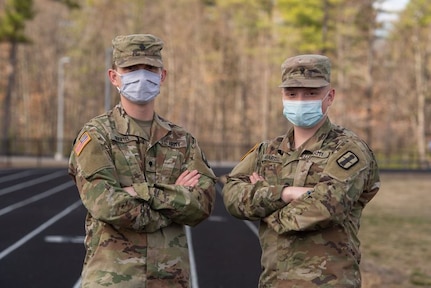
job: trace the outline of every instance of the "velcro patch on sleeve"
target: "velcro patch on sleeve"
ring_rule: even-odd
[[[359,162],[359,158],[351,151],[347,151],[340,157],[336,160],[337,164],[342,168],[346,170],[350,169],[352,167]]]
[[[335,152],[329,159],[329,160],[323,171],[331,177],[340,181],[345,181],[350,178],[355,176],[363,170],[369,168],[369,163],[368,158],[356,143],[352,142],[345,144],[340,150]]]
[[[88,132],[84,132],[79,138],[76,142],[75,144],[74,151],[77,156],[79,156],[83,150],[84,148],[92,139],[89,134]]]
[[[78,168],[81,172],[84,177],[87,178],[102,170],[106,168],[114,168],[113,161],[110,155],[107,150],[110,143],[105,141],[107,135],[97,134],[90,131],[84,131],[82,135],[78,136],[77,142],[74,148],[74,152],[76,152],[76,164]],[[77,143],[82,141],[82,144]]]
[[[256,143],[248,152],[244,154],[240,160],[240,161],[244,160],[247,156],[255,150],[256,150],[256,149],[260,144],[261,143]]]

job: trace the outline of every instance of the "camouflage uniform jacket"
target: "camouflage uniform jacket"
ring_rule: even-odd
[[[208,165],[195,139],[183,129],[161,118],[156,113],[152,123],[150,139],[145,139],[143,131],[133,119],[127,116],[121,105],[117,105],[114,109],[89,121],[83,128],[75,141],[69,163],[69,173],[76,183],[82,202],[88,211],[86,219],[86,253],[82,274],[82,287],[182,287],[191,287],[187,242],[184,225],[194,226],[208,217],[212,211],[215,198],[214,173]],[[194,188],[174,185],[175,181],[185,169],[197,169],[201,175],[198,183]],[[122,187],[133,186],[139,196],[133,198]]]
[[[376,194],[380,185],[377,165],[374,157],[367,145],[351,132],[341,127],[334,125],[328,120],[306,143],[296,150],[290,146],[293,141],[293,129],[285,135],[263,143],[249,153],[232,171],[223,190],[224,203],[230,214],[241,219],[260,220],[259,235],[262,252],[261,262],[262,268],[259,283],[260,288],[275,287],[360,287],[361,281],[359,266],[360,257],[358,233],[361,214],[364,207]],[[311,193],[307,193],[286,205],[281,199],[281,191],[287,185],[305,187],[309,187]],[[254,171],[264,177],[265,181],[258,181],[255,185],[251,184],[248,177]]]

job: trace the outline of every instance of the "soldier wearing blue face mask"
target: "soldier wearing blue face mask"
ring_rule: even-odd
[[[195,138],[183,128],[160,117],[154,110],[155,99],[166,76],[161,55],[163,43],[160,39],[150,34],[135,34],[116,37],[113,41],[113,64],[108,73],[111,82],[120,93],[120,103],[111,110],[90,120],[80,131],[74,144],[69,163],[69,172],[76,184],[83,204],[87,210],[85,247],[86,253],[82,273],[82,287],[170,287],[191,288],[189,257],[185,225],[195,226],[210,216],[215,200],[215,176],[208,164]]]
[[[378,191],[380,186],[378,167],[373,154],[365,142],[352,132],[330,122],[327,112],[334,100],[335,92],[330,83],[331,64],[328,58],[321,55],[301,55],[286,59],[282,66],[282,79],[281,90],[283,106],[283,115],[294,125],[285,134],[257,145],[251,150],[231,172],[223,189],[223,197],[225,205],[230,214],[241,219],[260,221],[259,237],[262,250],[261,264],[262,268],[258,288],[281,287],[346,287],[357,288],[361,287],[361,275],[359,267],[361,257],[358,233],[362,210]]]

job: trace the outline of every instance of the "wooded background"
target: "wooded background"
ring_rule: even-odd
[[[336,99],[329,112],[330,120],[354,131],[367,141],[377,155],[381,167],[403,167],[413,159],[415,168],[429,166],[430,154],[427,146],[431,139],[431,95],[430,87],[431,63],[431,0],[411,0],[394,22],[382,21],[382,15],[391,16],[390,11],[381,11],[381,0],[138,0],[118,1],[94,0],[0,0],[0,60],[2,71],[0,86],[2,154],[54,154],[57,134],[57,121],[59,85],[64,84],[64,157],[68,156],[72,141],[84,123],[119,102],[118,91],[106,85],[107,69],[110,65],[111,41],[116,35],[139,33],[151,33],[161,38],[166,43],[162,51],[168,76],[156,101],[157,113],[184,127],[196,136],[210,161],[236,161],[257,142],[285,133],[289,126],[288,122],[283,116],[280,90],[281,64],[286,58],[298,54],[315,53],[327,55],[332,60],[332,84],[336,91]]]

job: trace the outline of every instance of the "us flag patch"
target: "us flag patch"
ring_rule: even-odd
[[[91,141],[91,138],[88,132],[84,132],[80,137],[75,145],[74,152],[75,152],[78,157],[82,151],[87,144]]]
[[[340,167],[347,170],[349,169],[357,163],[359,162],[359,160],[357,156],[352,152],[350,151],[345,152],[340,158],[338,158],[336,162],[337,162]]]

